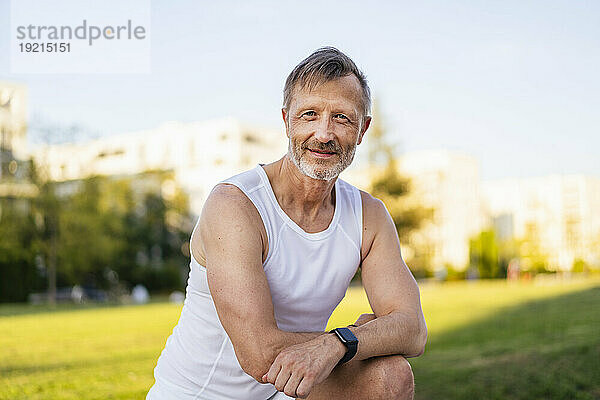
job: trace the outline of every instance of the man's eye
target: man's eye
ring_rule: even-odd
[[[311,117],[316,116],[316,112],[312,111],[308,111],[302,114],[302,116],[304,116]]]
[[[349,121],[349,118],[343,114],[336,114],[335,117],[336,118],[344,119],[348,121]]]

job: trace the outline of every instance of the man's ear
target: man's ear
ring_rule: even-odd
[[[357,143],[358,146],[362,141],[363,137],[371,123],[372,117],[368,116],[370,117],[365,117],[362,128],[361,129]]]
[[[281,109],[281,110],[284,123],[286,132],[286,135],[289,139],[289,132],[287,118],[287,110],[284,108]]]

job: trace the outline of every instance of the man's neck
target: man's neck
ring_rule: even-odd
[[[333,188],[337,177],[329,181],[314,179],[302,173],[286,154],[286,156],[272,164],[271,184],[277,200],[284,210],[297,215],[302,214],[312,220],[316,219],[321,211],[329,209],[335,205],[335,194]]]

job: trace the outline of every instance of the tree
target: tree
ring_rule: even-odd
[[[44,282],[36,267],[36,243],[35,239],[36,235],[35,225],[32,214],[24,199],[0,199],[0,302],[12,302],[25,301],[32,290],[43,288]]]
[[[371,184],[369,190],[371,194],[384,202],[395,224],[401,243],[411,246],[411,234],[420,227],[425,220],[430,219],[434,210],[417,205],[414,200],[410,201],[411,187],[411,180],[407,177],[402,175],[395,154],[395,147],[388,139],[386,130],[380,118],[380,114],[375,106],[373,122],[369,129],[369,165],[371,173]],[[429,267],[428,253],[413,248],[414,255],[411,259],[410,268],[416,276],[424,277]]]
[[[169,173],[154,171],[132,177],[92,177],[76,182],[63,183],[76,187],[72,194],[62,200],[63,206],[61,213],[59,236],[59,276],[62,282],[69,285],[77,284],[108,289],[118,281],[126,287],[141,283],[151,290],[166,290],[181,289],[183,285],[182,272],[188,262],[182,248],[186,242],[188,226],[184,224],[188,216],[186,196],[177,188],[174,201],[164,198],[161,193],[161,186],[164,181],[171,180]],[[174,205],[178,202],[179,209]]]
[[[61,204],[56,194],[56,183],[51,181],[39,173],[40,169],[34,166],[34,181],[39,189],[39,195],[33,200],[32,204],[36,222],[36,241],[38,254],[36,255],[42,262],[41,264],[47,268],[44,272],[47,279],[47,286],[48,302],[53,305],[56,300],[57,280],[56,282],[57,270],[58,234]]]
[[[116,264],[115,269],[118,273],[120,278],[129,283],[142,283],[152,290],[164,290],[181,289],[186,273],[189,253],[188,242],[192,222],[189,210],[188,198],[181,189],[174,186],[173,177],[167,173],[158,173],[160,177],[160,184],[173,188],[171,193],[161,195],[159,191],[153,191],[144,193],[141,198],[135,200],[136,205],[126,217],[125,241],[128,245],[123,250],[125,255],[120,259],[127,262]]]
[[[34,210],[32,206],[33,198],[37,195],[36,188],[32,181],[33,168],[31,161],[17,160],[9,149],[1,148],[0,153],[0,186],[2,187],[0,195],[0,301],[24,301],[33,288],[39,288],[42,282],[36,261],[37,243],[36,220]]]
[[[470,263],[472,268],[477,268],[480,278],[495,278],[499,277],[499,262],[498,255],[499,251],[495,233],[493,230],[487,230],[480,233],[474,238],[470,240]]]
[[[80,186],[73,195],[62,199],[63,206],[61,212],[58,233],[58,264],[60,268],[59,274],[66,285],[77,284],[107,288],[107,282],[104,276],[104,270],[111,267],[112,262],[119,256],[120,248],[126,244],[121,242],[123,227],[122,215],[115,211],[113,205],[106,201],[107,190],[110,185],[105,177],[92,177],[79,182],[69,183]]]
[[[56,193],[59,183],[52,180],[47,166],[37,160],[32,162],[32,180],[39,190],[39,194],[32,204],[34,210],[38,231],[36,237],[38,255],[36,256],[46,268],[48,302],[53,305],[56,301],[57,279],[58,245],[61,208],[61,203]],[[36,140],[46,144],[75,141],[85,136],[86,129],[78,125],[65,126],[51,123],[36,115],[29,128],[29,135]]]
[[[49,303],[55,302],[57,286],[79,285],[107,289],[143,283],[149,289],[162,290],[182,289],[189,255],[187,239],[191,228],[187,197],[175,183],[172,171],[150,171],[132,176],[97,176],[62,182],[53,181],[43,160],[36,160],[37,164],[31,162],[31,182],[37,189],[37,197],[24,199],[0,198],[0,301],[24,301],[31,292],[47,289]],[[75,126],[65,128],[44,123],[34,126],[39,138],[48,143],[59,139],[73,141],[82,138],[82,128]],[[169,183],[167,191],[161,190]]]

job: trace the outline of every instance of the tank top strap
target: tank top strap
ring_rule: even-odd
[[[363,219],[362,202],[361,195],[359,189],[343,180],[338,178],[337,183],[339,186],[339,192],[341,196],[341,201],[340,205],[342,209],[340,220],[341,227],[350,240],[356,247],[360,254],[362,242]]]

